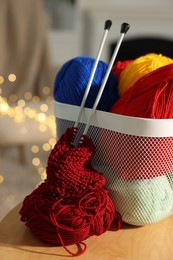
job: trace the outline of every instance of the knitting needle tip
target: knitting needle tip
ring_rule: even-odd
[[[105,27],[104,28],[105,30],[109,30],[112,25],[112,21],[110,20],[106,20],[105,23]]]
[[[127,23],[122,23],[121,26],[121,33],[126,34],[130,27],[131,26]]]

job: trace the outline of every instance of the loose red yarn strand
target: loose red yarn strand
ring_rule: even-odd
[[[87,247],[85,243],[83,242],[77,243],[76,245],[78,246],[83,245],[84,247],[81,252],[75,253],[74,253],[65,246],[67,245],[65,245],[63,240],[60,234],[59,228],[56,220],[54,215],[52,214],[50,214],[50,217],[52,221],[56,227],[57,232],[57,236],[58,236],[61,243],[61,244],[66,251],[73,256],[78,256],[84,253],[85,252]]]

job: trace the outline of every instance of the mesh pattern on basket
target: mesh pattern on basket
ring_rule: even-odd
[[[96,148],[96,154],[92,162],[93,167],[98,171],[102,172],[106,178],[107,182],[107,187],[116,209],[122,216],[123,221],[127,223],[139,226],[155,223],[173,213],[173,137],[151,137],[135,136],[124,134],[93,126],[90,127],[87,135],[92,139]],[[61,136],[67,127],[71,127],[75,122],[57,118],[57,137]],[[83,131],[85,126],[84,124],[79,124],[79,136]]]

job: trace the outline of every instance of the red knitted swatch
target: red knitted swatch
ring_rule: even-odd
[[[47,179],[41,185],[25,198],[22,209],[20,210],[21,220],[25,222],[34,236],[44,241],[63,246],[71,255],[79,255],[85,251],[86,246],[82,241],[93,235],[99,235],[112,228],[113,221],[116,216],[118,220],[117,225],[113,230],[117,230],[121,227],[122,220],[120,216],[116,211],[113,203],[109,196],[108,192],[104,187],[106,183],[104,176],[93,169],[91,165],[91,160],[95,153],[95,148],[91,140],[87,136],[83,136],[83,140],[76,148],[72,144],[74,137],[74,128],[68,128],[56,144],[50,155],[49,155],[47,167]],[[71,244],[83,244],[84,248],[81,252],[73,253],[65,246]]]

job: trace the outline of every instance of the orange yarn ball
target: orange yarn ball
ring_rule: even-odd
[[[130,63],[127,66],[122,72],[119,79],[118,90],[120,96],[122,96],[129,88],[133,86],[135,82],[144,76],[153,71],[163,66],[173,63],[173,59],[170,58],[162,55],[162,54],[149,53],[134,60]]]

